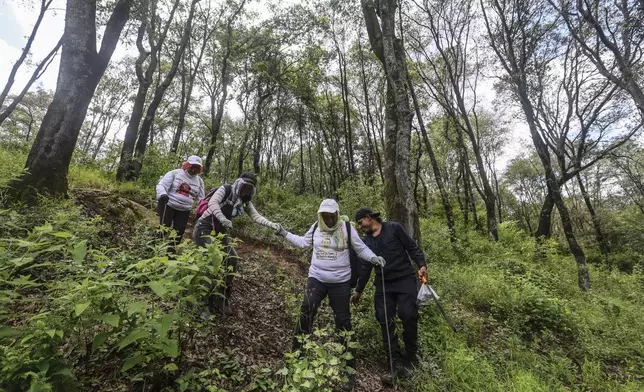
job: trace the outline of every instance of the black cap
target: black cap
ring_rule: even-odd
[[[359,210],[358,210],[355,215],[355,222],[357,222],[367,216],[374,218],[378,218],[380,215],[380,213],[367,208],[363,208]]]
[[[245,172],[247,173],[243,173],[240,177],[241,178],[246,182],[249,183],[255,187],[257,186],[257,178],[255,174],[251,172]]]

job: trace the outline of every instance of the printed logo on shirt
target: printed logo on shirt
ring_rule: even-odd
[[[177,192],[178,193],[182,195],[187,197],[191,197],[190,192],[191,194],[191,186],[188,184],[184,182],[178,187]]]
[[[316,252],[316,257],[318,260],[322,260],[331,261],[337,260],[337,252],[329,249],[321,249],[317,251]]]

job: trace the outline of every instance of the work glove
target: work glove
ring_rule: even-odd
[[[160,204],[161,203],[165,203],[164,204],[168,202],[169,198],[170,197],[166,194],[162,195],[161,195],[158,200]]]
[[[229,230],[232,229],[233,225],[231,220],[226,219],[222,221],[221,220],[221,224],[225,229]]]
[[[383,268],[386,264],[386,262],[384,258],[380,256],[375,256],[369,261],[374,265]]]
[[[277,234],[282,236],[285,237],[288,235],[288,231],[285,229],[284,229],[282,225],[278,224],[277,226],[276,233]]]

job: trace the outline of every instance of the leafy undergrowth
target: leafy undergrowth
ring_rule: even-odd
[[[209,322],[196,317],[207,279],[221,280],[224,274],[216,248],[211,249],[212,259],[199,253],[186,240],[178,259],[168,258],[163,240],[145,221],[154,218],[152,194],[136,185],[116,185],[86,180],[102,189],[72,191],[73,201],[43,200],[37,208],[10,207],[1,211],[0,222],[0,388],[10,391],[83,390],[135,391],[162,390],[226,391],[279,390],[325,390],[340,382],[345,354],[325,327],[334,324],[327,304],[316,319],[320,330],[307,344],[303,360],[288,354],[304,285],[309,253],[290,249],[279,236],[250,223],[248,218],[235,219],[235,232],[245,241],[238,245],[242,260],[231,303],[232,314]],[[438,291],[446,311],[458,329],[456,333],[449,328],[433,304],[422,308],[419,331],[422,360],[414,376],[398,387],[411,391],[635,391],[644,390],[644,298],[644,277],[638,268],[629,274],[604,266],[591,266],[592,291],[582,293],[577,287],[575,262],[552,240],[537,251],[533,240],[508,222],[500,226],[500,243],[490,243],[481,234],[458,227],[459,241],[452,249],[440,215],[422,220],[423,246],[430,264],[430,283]],[[380,331],[373,313],[372,286],[352,312],[359,392],[383,390],[379,378],[388,369]],[[302,235],[314,220],[319,198],[294,195],[275,187],[263,186],[256,203],[261,213]],[[378,193],[349,184],[342,192],[341,212],[349,216],[360,206],[380,206]]]
[[[347,354],[328,328],[322,328],[307,342],[301,358],[289,354],[300,297],[307,271],[300,255],[278,247],[268,247],[250,240],[237,244],[242,261],[230,305],[231,313],[208,321],[198,316],[209,285],[220,283],[226,273],[222,264],[222,253],[217,241],[205,255],[186,240],[180,247],[176,256],[167,253],[167,243],[141,219],[134,216],[139,206],[126,213],[115,213],[116,206],[130,206],[128,201],[102,191],[79,190],[72,201],[42,201],[38,207],[27,209],[15,207],[3,211],[0,225],[6,234],[0,245],[0,388],[7,391],[86,390],[125,391],[189,390],[235,391],[239,390],[330,391],[342,381]],[[358,361],[359,391],[379,390],[379,368]],[[322,309],[319,326],[326,324],[331,317],[328,309]]]
[[[458,227],[459,241],[452,249],[441,215],[420,221],[423,238],[422,246],[429,262],[430,283],[438,292],[447,313],[458,329],[454,334],[433,304],[422,308],[419,331],[422,360],[412,379],[402,383],[408,390],[425,391],[550,391],[554,390],[633,391],[644,390],[644,319],[644,276],[640,270],[627,274],[605,266],[591,265],[592,290],[581,292],[577,286],[577,270],[573,258],[554,241],[546,242],[537,250],[534,240],[509,222],[500,225],[500,242],[492,244],[481,234]],[[297,197],[276,188],[262,192],[271,196],[258,201],[259,209],[269,217],[281,217],[283,225],[295,233],[303,234],[315,218],[316,202],[309,197]],[[352,321],[359,346],[356,356],[385,372],[386,366],[380,359],[385,357],[379,328],[374,321],[372,296],[368,291],[361,304],[352,311]],[[361,190],[340,202],[341,212],[351,216],[356,206],[379,205]],[[248,224],[242,228],[249,236],[279,245],[285,243],[253,225]],[[355,201],[360,197],[366,200],[362,205]]]

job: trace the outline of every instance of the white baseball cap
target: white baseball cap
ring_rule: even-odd
[[[319,213],[335,213],[339,211],[339,207],[337,203],[334,199],[326,199],[321,202],[318,212]]]
[[[188,157],[187,162],[191,165],[197,165],[201,167],[202,167],[202,158],[198,156],[194,155]]]

